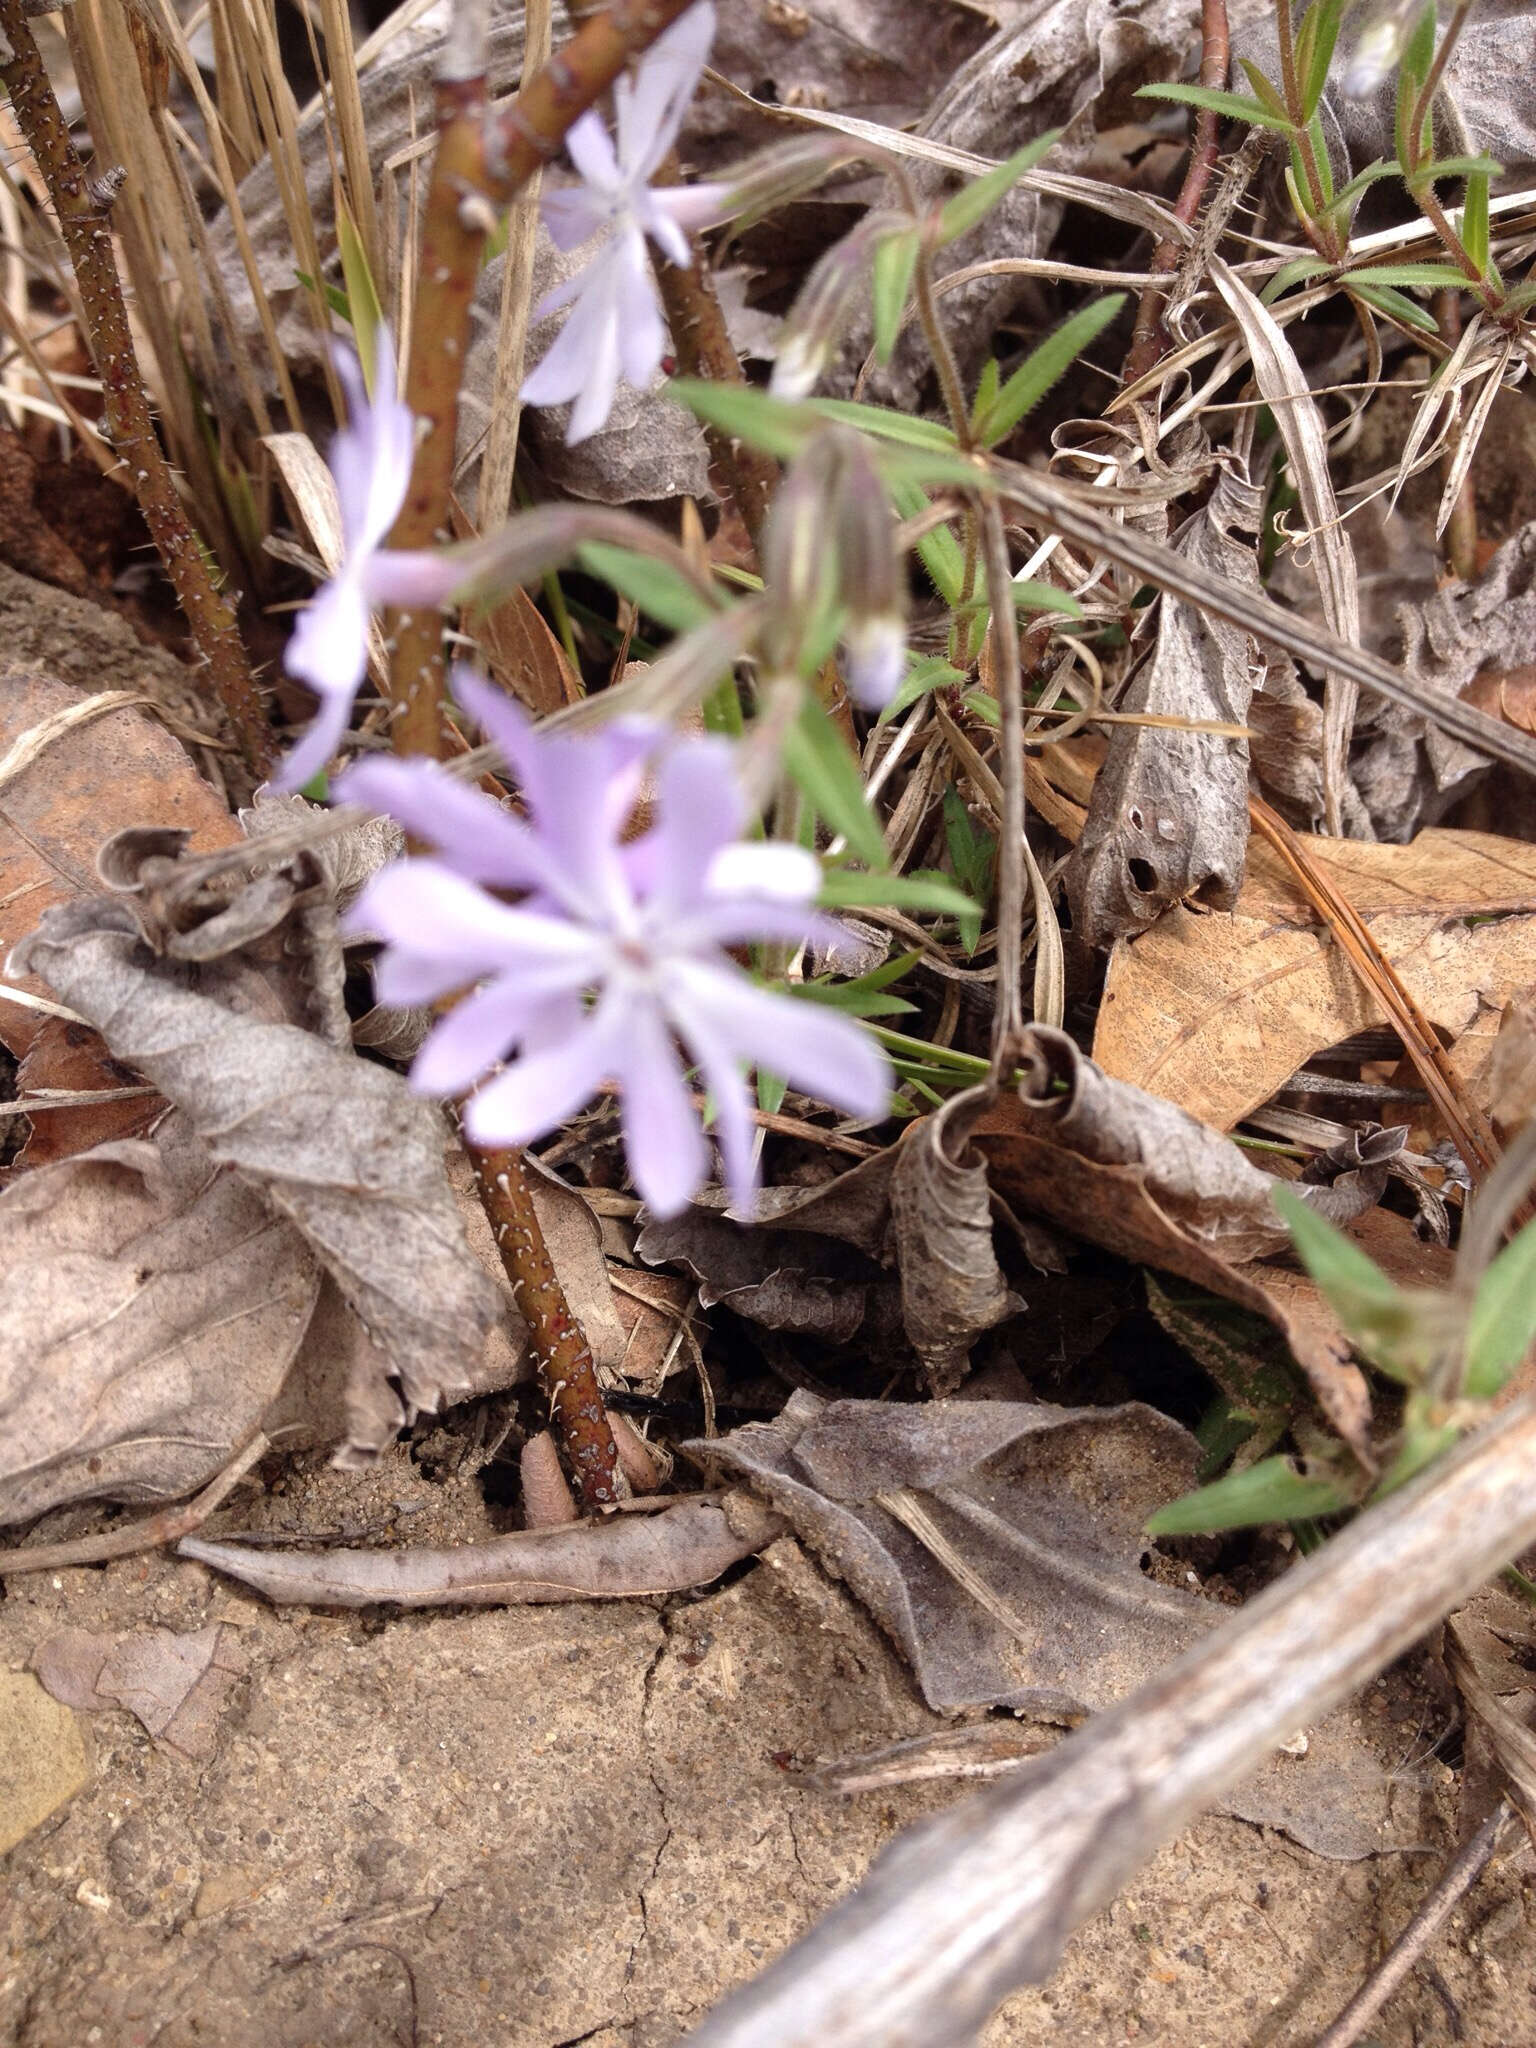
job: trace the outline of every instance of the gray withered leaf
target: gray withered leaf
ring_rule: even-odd
[[[48,913],[40,930],[12,955],[100,1031],[114,1055],[135,1068],[184,1111],[216,1162],[228,1165],[298,1229],[378,1345],[380,1375],[399,1380],[403,1419],[469,1390],[497,1303],[491,1281],[470,1250],[444,1173],[444,1128],[438,1112],[411,1095],[402,1077],[341,1051],[288,1024],[256,1021],[189,990],[174,963],[156,961],[140,940],[130,912],[120,903],[86,900]],[[353,1438],[341,1455],[345,1462],[366,1461],[382,1444]]]
[[[155,1505],[182,1497],[212,1477],[257,1428],[281,1387],[310,1321],[320,1274],[301,1237],[232,1171],[219,1168],[181,1116],[172,1114],[150,1140],[122,1139],[24,1175],[0,1197],[0,1525],[24,1521],[65,1502],[102,1498]]]
[[[1169,905],[1191,897],[1230,909],[1243,882],[1248,834],[1248,749],[1245,740],[1165,726],[1120,724],[1113,728],[1105,761],[1094,785],[1085,827],[1065,870],[1075,932],[1097,947],[1148,927]],[[1166,592],[1160,602],[1155,649],[1124,693],[1122,711],[1245,724],[1257,666],[1249,634]],[[1187,522],[1173,543],[1199,566],[1258,592],[1256,541],[1262,513],[1261,492],[1226,466],[1207,505]]]
[[[708,1454],[747,1479],[834,1574],[845,1581],[902,1649],[928,1705],[943,1712],[990,1704],[1069,1723],[1126,1697],[1222,1621],[1228,1609],[1147,1574],[1142,1524],[1153,1508],[1187,1488],[1199,1445],[1178,1423],[1141,1402],[1091,1410],[1012,1401],[826,1402],[799,1390],[774,1422],[751,1424],[708,1442]],[[1228,1802],[1228,1811],[1284,1830],[1319,1853],[1350,1858],[1377,1852],[1418,1817],[1393,1810],[1391,1771],[1350,1714],[1339,1714],[1308,1730],[1303,1754],[1279,1756],[1261,1768]]]

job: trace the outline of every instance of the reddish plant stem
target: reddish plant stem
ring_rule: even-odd
[[[273,760],[271,735],[231,606],[214,585],[204,553],[192,531],[156,433],[135,350],[112,244],[110,211],[121,175],[89,171],[75,150],[32,33],[23,0],[0,0],[0,35],[8,51],[0,71],[21,131],[47,184],[79,290],[86,341],[102,385],[107,432],[190,627],[192,638],[251,770],[263,775]]]
[[[1186,227],[1194,224],[1219,155],[1219,116],[1210,109],[1196,110],[1190,159],[1173,213]],[[1131,347],[1125,365],[1125,382],[1133,382],[1152,369],[1170,345],[1161,318],[1166,294],[1158,284],[1148,284],[1141,294]],[[1226,0],[1202,0],[1202,55],[1198,81],[1202,88],[1225,90],[1231,56]],[[1171,276],[1179,265],[1180,245],[1167,239],[1156,246],[1149,269],[1159,276]]]
[[[527,1169],[520,1150],[482,1151],[466,1143],[480,1198],[489,1220],[517,1306],[528,1324],[538,1370],[582,1506],[590,1512],[614,1505],[618,1498],[617,1447],[596,1375],[590,1346],[561,1286],[535,1210]]]
[[[484,236],[495,222],[490,202],[506,203],[558,150],[570,126],[693,0],[622,0],[591,20],[527,83],[511,106],[488,123],[484,66],[484,11],[475,0],[460,0],[447,65],[438,85],[439,144],[426,200],[406,399],[424,424],[409,493],[390,540],[395,547],[425,546],[447,525],[460,387]],[[617,1452],[587,1340],[561,1286],[537,1217],[522,1155],[511,1151],[483,1152],[467,1145],[480,1195],[519,1306],[529,1325],[540,1374],[582,1503],[589,1511],[613,1504],[618,1497]],[[393,646],[390,683],[395,749],[440,758],[445,748],[441,620],[435,612],[396,616],[389,624]]]

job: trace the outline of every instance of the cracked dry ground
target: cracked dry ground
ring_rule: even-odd
[[[0,2040],[26,2048],[315,2048],[443,2043],[443,2048],[664,2048],[849,1888],[895,1829],[953,1794],[941,1785],[835,1800],[796,1782],[789,1764],[864,1750],[935,1725],[888,1645],[844,1592],[787,1541],[725,1588],[692,1600],[368,1616],[283,1613],[191,1564],[160,1556],[11,1581],[0,1611],[0,1665],[16,1670],[56,1630],[234,1625],[247,1668],[201,1766],[157,1746],[125,1712],[83,1716],[93,1776],[76,1798],[0,1862]],[[1160,1857],[1114,1907],[1078,1936],[1052,1985],[1014,1998],[986,2033],[987,2048],[1157,2040],[1187,2048],[1308,2042],[1413,1909],[1434,1859],[1399,1856],[1329,1864],[1247,1824],[1211,1818]],[[1446,2038],[1448,1998],[1475,2048],[1515,2048],[1530,2035],[1529,1902],[1510,1878],[1478,1895],[1456,1937],[1376,2031],[1385,2048]],[[403,1503],[414,1542],[489,1534],[455,1487],[427,1487],[399,1452],[362,1486],[373,1507]],[[359,1480],[318,1473],[281,1505],[268,1498],[255,1516],[314,1529],[359,1509]],[[1405,1773],[1442,1846],[1451,1820],[1444,1769],[1404,1727]]]

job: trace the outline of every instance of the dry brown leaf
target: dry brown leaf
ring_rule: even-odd
[[[219,1170],[182,1119],[172,1117],[153,1143],[126,1139],[23,1176],[0,1199],[0,1525],[27,1520],[64,1501],[95,1498],[154,1503],[180,1498],[208,1480],[256,1429],[279,1389],[309,1321],[319,1277],[301,1239],[234,1174]]]
[[[964,1376],[972,1345],[980,1335],[1025,1306],[1007,1287],[993,1249],[991,1208],[986,1166],[967,1144],[972,1123],[991,1103],[991,1090],[979,1088],[958,1095],[906,1133],[897,1153],[890,1184],[890,1208],[900,1275],[903,1323],[935,1394],[951,1394]]]
[[[1532,1676],[1532,1661],[1536,1656],[1536,1620],[1528,1603],[1512,1595],[1503,1585],[1493,1585],[1446,1625],[1446,1666],[1468,1710],[1467,1771],[1475,1804],[1491,1806],[1502,1792],[1515,1804],[1536,1842],[1536,1689]]]
[[[53,904],[100,892],[95,863],[97,848],[114,829],[148,823],[188,830],[193,847],[206,851],[238,840],[239,828],[219,795],[198,775],[184,747],[160,723],[138,708],[118,708],[75,728],[0,785],[0,953],[37,926],[43,912]],[[88,694],[40,673],[13,667],[0,676],[0,754],[6,753],[34,728],[89,699]],[[0,999],[0,1041],[20,1057],[30,1046],[42,1022],[41,1013]],[[34,1069],[33,1086],[70,1085],[39,1074]],[[17,984],[35,995],[48,993],[39,982],[23,980]]]
[[[214,1624],[192,1633],[179,1634],[160,1628],[115,1635],[70,1628],[41,1642],[32,1658],[32,1668],[47,1691],[63,1703],[80,1710],[127,1709],[139,1719],[154,1738],[194,1761],[209,1758],[216,1747],[218,1721],[232,1689],[248,1668],[232,1631],[226,1624]]]
[[[1097,1410],[990,1401],[940,1401],[918,1405],[821,1400],[797,1391],[774,1423],[749,1425],[708,1443],[708,1452],[744,1475],[872,1612],[906,1655],[929,1706],[945,1712],[985,1704],[1072,1722],[1127,1695],[1223,1619],[1227,1610],[1143,1572],[1145,1517],[1192,1484],[1198,1445],[1177,1423],[1139,1402]],[[1286,1830],[1321,1853],[1354,1858],[1381,1848],[1391,1786],[1348,1715],[1311,1730],[1307,1757],[1274,1759],[1230,1801],[1230,1811]]]
[[[973,1141],[988,1160],[994,1189],[1003,1199],[1135,1262],[1172,1272],[1270,1319],[1285,1335],[1330,1423],[1366,1466],[1371,1466],[1369,1390],[1336,1320],[1306,1275],[1255,1262],[1289,1243],[1270,1198],[1271,1181],[1234,1145],[1169,1102],[1104,1076],[1065,1035],[1030,1026],[1024,1066],[1029,1077],[1017,1095],[1004,1096],[974,1130]],[[1370,1209],[1386,1179],[1380,1164],[1332,1186],[1296,1190],[1342,1224]]]
[[[518,586],[506,600],[466,619],[465,628],[482,653],[495,682],[539,717],[578,701],[585,691],[565,652],[527,592]]]
[[[1168,906],[1192,897],[1228,909],[1240,890],[1248,835],[1248,748],[1244,742],[1175,727],[1116,725],[1089,800],[1087,818],[1065,872],[1075,932],[1091,945],[1106,946],[1153,923]],[[1122,711],[1244,724],[1255,682],[1256,658],[1251,636],[1203,610],[1165,594],[1159,607],[1155,649],[1121,700]],[[1257,537],[1262,518],[1262,493],[1231,468],[1225,468],[1207,505],[1186,524],[1173,544],[1191,559],[1227,580],[1258,590]]]
[[[1388,1021],[1306,903],[1279,858],[1257,840],[1250,848],[1248,880],[1232,915],[1199,917],[1175,908],[1157,927],[1112,955],[1094,1042],[1094,1056],[1107,1073],[1168,1098],[1217,1129],[1231,1128],[1319,1052]],[[1536,978],[1536,848],[1490,835],[1429,829],[1407,846],[1317,838],[1303,842],[1365,922],[1418,1005],[1449,1042],[1452,1065],[1469,1082],[1484,1064],[1505,1007]]]
[[[652,1513],[626,1513],[564,1527],[524,1531],[492,1542],[449,1549],[290,1551],[277,1552],[188,1537],[177,1551],[255,1587],[272,1600],[354,1608],[386,1603],[411,1609],[443,1605],[495,1605],[646,1596],[706,1584],[783,1533],[783,1523],[749,1496],[732,1494],[721,1502],[685,1499]]]
[[[16,1090],[18,1098],[49,1089],[85,1093],[139,1085],[140,1076],[112,1057],[98,1034],[87,1026],[53,1016],[42,1016],[17,1069]],[[119,1138],[145,1136],[164,1113],[165,1102],[150,1091],[122,1100],[51,1109],[32,1116],[30,1133],[15,1166],[18,1172],[44,1166]]]
[[[470,1389],[497,1300],[486,1274],[467,1246],[443,1169],[444,1129],[438,1113],[410,1094],[403,1078],[287,1025],[258,1021],[178,985],[185,970],[149,957],[125,905],[99,900],[58,907],[18,953],[21,962],[101,1029],[111,1049],[183,1109],[219,1163],[232,1165],[271,1207],[294,1222],[377,1343],[376,1370],[348,1399],[353,1422],[341,1458],[356,1463],[374,1456],[398,1424]]]

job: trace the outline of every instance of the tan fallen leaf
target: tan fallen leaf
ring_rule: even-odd
[[[1106,1072],[1169,1099],[1216,1128],[1230,1129],[1319,1052],[1387,1021],[1269,848],[1251,844],[1247,881],[1232,913],[1198,916],[1177,907],[1141,939],[1118,947],[1111,959],[1093,1050]],[[1452,1065],[1469,1081],[1483,1068],[1506,1005],[1536,980],[1536,848],[1488,834],[1429,829],[1407,845],[1311,838],[1303,842],[1359,913],[1422,1011],[1449,1041]]]
[[[79,1710],[101,1710],[119,1706],[133,1713],[156,1739],[194,1761],[210,1757],[216,1745],[218,1721],[232,1689],[248,1668],[234,1633],[226,1624],[216,1623],[188,1634],[157,1628],[116,1635],[71,1628],[44,1640],[33,1655],[32,1667],[43,1686],[56,1699]]]

